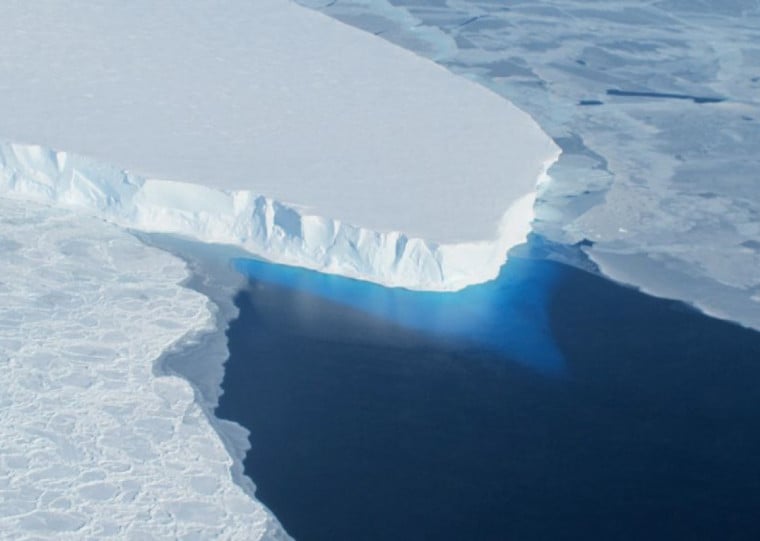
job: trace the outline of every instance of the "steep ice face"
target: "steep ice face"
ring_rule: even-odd
[[[757,46],[760,11],[759,3],[740,0],[628,2],[599,2],[591,0],[543,0],[539,2],[494,2],[490,0],[344,0],[340,2],[298,1],[434,59],[453,71],[477,80],[532,114],[563,149],[563,155],[550,172],[552,180],[536,205],[535,231],[557,242],[593,241],[587,252],[606,274],[656,294],[685,300],[712,314],[760,329],[760,208],[757,181],[760,159],[760,57]]]
[[[252,253],[279,262],[411,289],[453,290],[495,278],[509,248],[522,242],[530,230],[534,196],[531,192],[511,203],[499,225],[495,240],[440,244],[394,232],[381,233],[340,221],[311,214],[302,207],[290,206],[246,190],[232,191],[189,183],[144,178],[90,159],[36,146],[0,144],[0,195],[72,208],[126,227],[151,232],[177,233],[204,241],[237,245]]]
[[[213,321],[206,298],[177,284],[187,276],[183,263],[174,257],[144,245],[117,228],[68,212],[0,199],[0,293],[0,442],[0,537],[16,539],[191,539],[288,539],[276,519],[231,479],[232,459],[195,399],[192,387],[182,378],[154,375],[154,363],[164,350],[190,333],[202,331]]]
[[[535,193],[537,183],[560,150],[529,116],[492,92],[406,50],[286,0],[258,0],[254,2],[103,2],[43,0],[32,3],[11,3],[2,9],[7,31],[0,34],[0,138],[86,155],[101,163],[115,164],[144,179],[172,179],[207,186],[207,190],[151,181],[141,186],[140,218],[157,224],[168,213],[198,214],[209,237],[228,242],[247,232],[229,231],[214,216],[224,215],[235,220],[245,210],[304,244],[301,248],[285,238],[271,258],[398,285],[451,288],[492,276],[509,246],[500,230],[507,209]],[[66,196],[106,204],[111,192],[83,192]],[[484,255],[469,256],[490,242],[495,263],[484,263]],[[342,263],[346,250],[333,244],[363,251],[362,256]],[[87,175],[88,181],[98,183],[97,175]],[[466,247],[453,255],[452,245]]]

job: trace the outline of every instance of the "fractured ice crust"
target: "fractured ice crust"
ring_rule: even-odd
[[[81,0],[43,0],[3,7],[7,30],[0,38],[0,141],[41,145],[41,149],[4,146],[3,190],[82,207],[125,226],[189,234],[201,239],[235,243],[274,260],[398,286],[438,290],[455,289],[494,277],[510,246],[522,241],[533,216],[530,208],[537,184],[560,151],[528,114],[489,90],[393,44],[285,0],[161,3],[108,1],[95,4]]]
[[[0,539],[288,539],[281,526],[266,508],[235,483],[231,471],[233,460],[196,400],[191,386],[178,376],[155,377],[154,362],[173,344],[214,325],[207,298],[178,284],[188,275],[184,264],[172,255],[144,245],[119,228],[66,211],[0,198],[0,296],[0,447]]]

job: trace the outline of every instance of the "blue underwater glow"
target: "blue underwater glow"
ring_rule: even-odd
[[[550,333],[547,308],[559,274],[555,266],[537,265],[535,261],[511,258],[494,281],[466,288],[457,292],[424,292],[393,288],[333,275],[251,259],[237,259],[233,262],[235,269],[251,279],[274,284],[316,296],[407,328],[450,340],[456,340],[469,347],[480,348],[496,353],[545,373],[560,374],[564,368],[563,358]]]
[[[727,322],[711,319],[678,302],[654,298],[566,264],[555,248],[532,244],[527,260],[513,254],[496,282],[449,295],[386,291],[371,285],[257,262],[241,263],[253,279],[234,296],[239,313],[227,330],[229,352],[217,417],[232,420],[251,430],[251,449],[244,462],[245,473],[256,482],[256,494],[297,540],[465,539],[610,539],[631,541],[689,539],[760,539],[759,507],[760,445],[757,381],[760,377],[760,335]],[[556,347],[562,351],[561,378],[541,372]],[[447,331],[473,335],[455,341],[435,334]],[[544,359],[534,365],[528,355],[539,350]],[[389,318],[427,331],[417,331],[385,320]],[[486,345],[501,349],[504,355],[485,352]],[[384,318],[361,312],[361,306]]]

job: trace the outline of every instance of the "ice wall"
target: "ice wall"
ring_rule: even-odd
[[[35,146],[0,144],[0,195],[72,208],[125,227],[151,232],[175,233],[204,241],[237,245],[254,254],[279,262],[411,289],[451,290],[495,278],[509,248],[523,241],[530,230],[534,193],[527,193],[511,204],[501,220],[495,240],[445,244],[438,244],[396,232],[377,232],[329,218],[315,215],[303,208],[284,204],[246,190],[230,191],[196,184],[146,178],[82,157]]]
[[[64,200],[86,206],[93,202],[103,212],[115,187],[106,187],[96,162],[126,169],[141,187],[134,201],[120,200],[130,219],[121,214],[120,224],[185,232],[209,240],[240,243],[280,261],[408,287],[448,289],[493,277],[511,243],[526,230],[529,214],[519,202],[527,200],[560,150],[531,117],[498,95],[411,52],[287,0],[149,2],[42,0],[3,5],[4,31],[0,35],[0,141],[35,144],[93,158],[88,164],[77,158],[76,171],[88,181],[73,180]],[[60,158],[43,156],[37,165],[27,151],[21,174],[33,179],[38,168],[61,180],[73,170],[48,164]],[[105,199],[91,192],[74,193],[83,182],[102,187]],[[207,187],[199,188],[154,180],[171,179]],[[519,221],[513,234],[502,229]],[[112,218],[121,211],[107,209]]]

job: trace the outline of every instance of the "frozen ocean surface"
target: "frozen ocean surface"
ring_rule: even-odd
[[[557,242],[592,241],[586,250],[607,276],[633,284],[651,293],[690,302],[706,312],[760,329],[760,197],[758,191],[760,156],[760,3],[755,0],[658,0],[601,2],[590,0],[546,0],[539,2],[479,0],[298,0],[307,5],[437,61],[453,71],[480,82],[531,114],[562,148],[564,154],[550,172],[552,180],[536,205],[535,231]]]
[[[234,462],[184,379],[156,374],[153,364],[171,347],[212,326],[213,316],[207,298],[178,284],[188,276],[184,263],[172,256],[143,244],[116,227],[69,212],[0,199],[0,293],[0,519],[0,538],[7,539],[288,539],[276,519],[234,481],[230,470]]]

